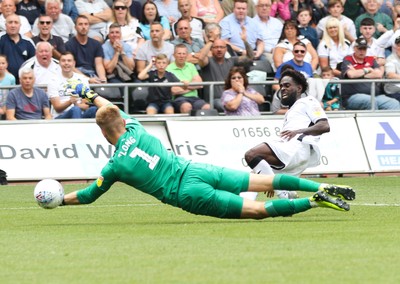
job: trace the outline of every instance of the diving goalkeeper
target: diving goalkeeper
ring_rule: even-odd
[[[182,209],[191,213],[222,218],[240,218],[263,219],[268,217],[287,216],[302,212],[317,207],[325,207],[348,212],[351,206],[342,199],[351,200],[355,199],[355,193],[351,187],[323,184],[308,180],[281,174],[275,175],[265,175],[253,174],[207,164],[192,162],[175,155],[172,151],[168,151],[158,139],[146,132],[144,128],[136,119],[129,116],[107,100],[99,96],[87,87],[81,84],[70,84],[71,95],[77,95],[95,104],[99,108],[96,115],[96,121],[107,141],[116,147],[114,155],[102,170],[100,175],[95,182],[85,188],[65,195],[61,205],[90,204],[110,189],[113,184],[118,181],[125,183],[143,192],[151,195],[162,202]],[[267,192],[268,197],[274,197],[274,188],[292,190],[313,192],[310,198],[272,200],[265,202],[244,199],[238,195],[244,191]]]

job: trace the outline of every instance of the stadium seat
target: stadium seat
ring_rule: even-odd
[[[130,105],[130,112],[133,113],[145,113],[146,108],[147,104],[147,99],[149,92],[149,87],[138,87],[133,90],[131,94]]]

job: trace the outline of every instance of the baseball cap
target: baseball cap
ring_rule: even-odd
[[[357,38],[355,42],[355,46],[359,48],[368,48],[368,44],[366,39],[364,37],[360,37],[358,38]]]
[[[395,44],[399,44],[400,42],[400,36],[398,36],[395,40]]]

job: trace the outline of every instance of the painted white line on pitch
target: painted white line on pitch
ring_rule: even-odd
[[[348,203],[352,206],[368,206],[385,207],[399,207],[400,205],[400,204],[387,204],[371,203],[360,204],[356,204]]]
[[[86,204],[75,206],[68,206],[68,208],[73,208],[77,209],[82,208],[98,208],[117,207],[139,207],[156,206],[164,205],[160,203],[155,203],[153,204],[138,204],[112,205],[84,205]],[[34,210],[39,209],[44,209],[38,206],[33,206],[35,207],[27,207],[7,208],[0,208],[0,210],[23,210],[30,209]]]

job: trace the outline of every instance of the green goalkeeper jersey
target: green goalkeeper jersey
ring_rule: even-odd
[[[121,111],[121,115],[126,121],[126,132],[119,139],[115,147],[116,148],[113,156],[102,170],[101,175],[97,180],[88,187],[79,191],[77,195],[81,204],[91,203],[108,190],[115,182],[120,181],[151,195],[165,203],[177,206],[176,195],[182,175],[190,162],[175,155],[172,151],[168,151],[162,144],[160,140],[149,134],[138,121]]]

